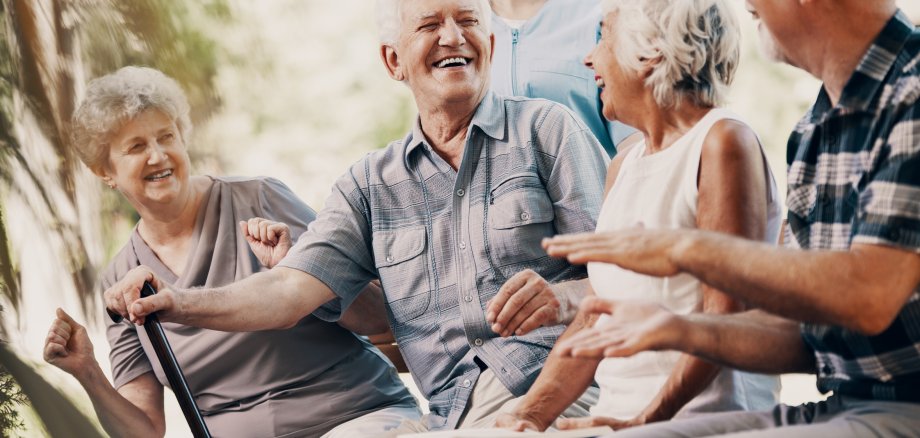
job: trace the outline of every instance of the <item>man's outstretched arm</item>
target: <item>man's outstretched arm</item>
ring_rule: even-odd
[[[769,374],[798,372],[815,373],[815,361],[813,353],[802,340],[798,323],[757,310],[728,315],[696,313],[685,315],[676,315],[656,303],[633,301],[613,301],[590,297],[582,305],[582,313],[588,315],[607,314],[611,317],[592,328],[584,330],[557,344],[554,352],[559,355],[597,359],[605,357],[628,357],[643,351],[656,351],[675,350],[694,355],[721,365],[745,371]]]
[[[290,328],[301,319],[335,297],[331,289],[322,282],[311,275],[295,269],[280,267],[265,272],[257,273],[240,281],[222,287],[175,290],[158,280],[149,268],[141,266],[131,271],[105,292],[105,300],[108,308],[138,324],[142,323],[147,315],[156,312],[160,320],[216,330],[231,331],[249,331]],[[149,281],[159,292],[155,295],[140,299],[139,294],[144,281]]]
[[[799,321],[837,325],[870,335],[881,333],[888,327],[920,282],[920,254],[897,248],[871,244],[854,244],[848,251],[809,251],[779,248],[767,244],[752,242],[721,234],[696,230],[650,230],[637,228],[613,232],[560,236],[545,240],[544,245],[550,255],[566,257],[575,264],[593,261],[612,263],[637,272],[657,276],[670,276],[685,272],[695,276],[705,283],[727,294],[771,313]]]

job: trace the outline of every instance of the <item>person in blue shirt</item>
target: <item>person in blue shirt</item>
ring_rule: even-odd
[[[593,72],[582,63],[583,59],[597,43],[601,15],[600,2],[596,0],[491,0],[493,12],[492,29],[495,36],[491,89],[498,94],[548,99],[566,105],[581,119],[597,138],[611,158],[616,154],[616,145],[623,139],[634,132],[632,128],[617,122],[609,122],[603,117],[599,95]]]

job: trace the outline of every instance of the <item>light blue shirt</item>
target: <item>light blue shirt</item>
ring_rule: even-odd
[[[524,395],[538,375],[563,326],[542,327],[524,336],[498,337],[490,328],[483,311],[505,281],[518,272],[530,268],[552,283],[587,277],[585,268],[547,255],[540,245],[542,238],[559,234],[594,231],[601,202],[607,160],[598,142],[570,110],[557,103],[520,97],[503,97],[489,92],[481,102],[468,129],[464,155],[456,171],[429,146],[418,122],[407,136],[359,160],[336,183],[321,212],[279,265],[307,272],[327,284],[337,296],[314,314],[321,318],[335,321],[371,279],[381,279],[391,326],[412,375],[430,405],[429,429],[456,427],[482,369],[486,365],[513,395]]]
[[[594,79],[594,72],[583,64],[583,59],[596,45],[599,35],[599,24],[602,16],[599,2],[595,0],[548,0],[538,13],[518,29],[513,29],[501,18],[493,14],[492,29],[495,35],[495,48],[492,63],[491,89],[498,94],[548,99],[568,106],[588,127],[611,157],[616,154],[616,144],[636,130],[621,123],[607,121],[602,114],[599,90]]]

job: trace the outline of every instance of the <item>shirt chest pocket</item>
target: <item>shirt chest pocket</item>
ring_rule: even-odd
[[[373,247],[375,263],[388,305],[396,322],[400,323],[417,318],[427,310],[430,298],[428,278],[428,262],[424,255],[427,244],[427,237],[424,225],[400,229],[373,232]]]
[[[555,216],[552,202],[539,178],[532,174],[515,174],[503,180],[490,191],[488,211],[488,235],[493,264],[499,267],[515,265],[547,256],[541,245],[541,239],[555,234],[553,223]]]

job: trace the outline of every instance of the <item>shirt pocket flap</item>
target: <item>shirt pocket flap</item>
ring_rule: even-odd
[[[505,179],[492,190],[489,211],[489,224],[494,229],[508,229],[530,224],[550,222],[554,219],[554,212],[552,203],[538,177],[532,174],[517,174]]]
[[[411,259],[421,254],[424,250],[426,243],[426,231],[424,226],[409,227],[411,228],[383,231],[375,231],[373,234],[373,246],[375,257],[375,267],[380,268],[395,265]]]

